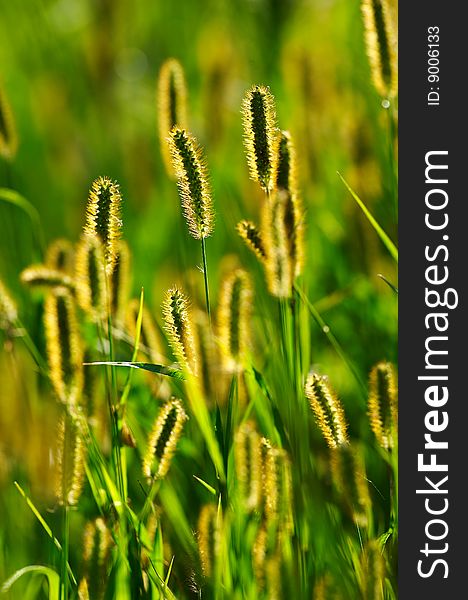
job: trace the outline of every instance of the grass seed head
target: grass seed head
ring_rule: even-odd
[[[167,173],[171,178],[175,178],[170,152],[168,151],[167,138],[171,130],[176,126],[183,128],[188,128],[187,107],[187,90],[184,72],[180,63],[175,58],[170,58],[165,61],[160,70],[158,80],[158,104],[159,130],[162,154]]]
[[[389,450],[394,446],[397,439],[398,419],[398,400],[397,377],[394,366],[388,362],[380,362],[372,368],[369,377],[369,387],[368,412],[371,428],[380,446],[385,449]]]
[[[14,326],[18,318],[18,313],[16,304],[12,298],[9,292],[1,280],[0,281],[0,329],[7,330]]]
[[[62,238],[58,238],[51,243],[47,248],[45,258],[45,265],[52,269],[54,269],[65,273],[69,275],[73,275],[74,265],[74,252],[73,245],[69,240]]]
[[[244,368],[250,343],[250,326],[252,302],[252,289],[249,275],[244,270],[238,269],[227,276],[222,283],[218,315],[218,331],[221,350],[225,369],[229,372],[239,372]]]
[[[104,319],[107,313],[107,302],[105,264],[104,251],[103,246],[100,240],[97,236],[85,236],[81,238],[76,250],[75,273],[77,301],[80,307],[96,321]]]
[[[240,502],[242,507],[245,512],[249,513],[259,508],[261,499],[261,487],[262,483],[261,474],[261,464],[260,437],[254,426],[250,421],[240,426],[235,436],[234,446],[235,466]]]
[[[380,96],[384,98],[390,98],[396,96],[398,83],[397,58],[397,42],[390,9],[387,0],[362,0],[362,12],[364,24],[366,48],[370,64],[373,83]]]
[[[79,333],[74,299],[66,288],[56,288],[48,293],[45,301],[44,314],[47,356],[50,373],[51,383],[60,401],[70,405],[75,405],[80,399],[83,386],[83,353],[81,339]]]
[[[274,98],[268,87],[256,85],[247,91],[242,102],[242,110],[244,130],[244,142],[251,179],[258,181],[263,189],[267,192],[271,191],[275,184],[278,161],[279,132],[276,123],[276,114]]]
[[[384,598],[385,574],[385,560],[379,544],[377,540],[370,540],[365,547],[362,553],[361,560],[361,577],[362,594],[363,600],[379,600]]]
[[[220,552],[222,523],[222,516],[217,506],[213,504],[209,504],[202,507],[198,520],[198,545],[203,575],[208,578],[211,577],[216,570],[219,559]]]
[[[18,140],[14,118],[8,100],[4,91],[0,88],[0,156],[9,161],[14,159],[18,146]]]
[[[96,600],[102,600],[104,596],[108,579],[108,575],[109,565],[113,543],[112,535],[104,520],[100,517],[92,521],[87,523],[84,530],[83,541],[83,568],[84,576],[80,583],[80,590],[87,591],[89,599]]]
[[[248,247],[257,257],[263,264],[266,259],[266,253],[261,232],[255,224],[247,220],[243,220],[237,224],[237,231]]]
[[[85,235],[99,238],[103,246],[106,269],[107,274],[111,274],[115,264],[117,252],[117,244],[121,234],[122,221],[121,220],[121,196],[118,184],[107,177],[99,177],[93,182],[90,190],[86,212],[86,222],[84,228]]]
[[[262,467],[264,471],[263,475],[264,489],[264,504],[267,523],[275,525],[278,531],[291,531],[293,526],[292,511],[292,488],[291,467],[289,457],[285,450],[273,447],[262,440],[264,461]]]
[[[163,309],[164,329],[167,335],[169,343],[174,354],[182,368],[193,374],[197,374],[197,362],[196,349],[189,310],[189,303],[188,299],[182,291],[175,286],[167,291],[163,303]]]
[[[321,431],[324,438],[330,448],[335,448],[348,443],[347,424],[343,408],[339,400],[330,385],[327,378],[311,373],[306,380],[305,393],[315,417],[317,425]]]
[[[266,252],[265,271],[269,292],[274,296],[280,298],[291,298],[293,284],[294,266],[291,260],[290,241],[288,235],[287,225],[288,193],[281,190],[276,190],[264,205],[262,219],[262,230]]]
[[[61,505],[74,506],[77,504],[83,488],[85,476],[86,449],[79,432],[76,426],[68,416],[63,416],[60,421],[57,439],[58,441],[56,460],[56,476],[55,489],[57,502]]]
[[[211,193],[206,164],[201,149],[193,136],[183,129],[176,127],[171,130],[168,142],[173,162],[173,166],[177,181],[182,208],[190,233],[196,239],[206,238],[210,236],[213,230],[214,218]]]
[[[111,312],[114,320],[117,325],[122,324],[124,320],[130,293],[130,251],[127,243],[123,240],[119,240],[117,247],[115,264],[110,283],[111,299]]]
[[[42,288],[49,289],[51,288],[62,287],[67,289],[74,293],[75,289],[75,285],[71,277],[64,272],[60,270],[49,267],[46,265],[39,264],[37,265],[32,265],[21,272],[20,277],[21,282],[35,288]]]
[[[149,437],[147,449],[143,463],[143,471],[145,476],[149,478],[153,476],[158,479],[164,478],[168,471],[185,422],[188,418],[180,400],[172,399],[163,406],[156,420],[152,431]]]

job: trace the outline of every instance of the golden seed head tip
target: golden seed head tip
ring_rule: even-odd
[[[143,463],[143,471],[145,476],[149,478],[153,476],[159,479],[163,478],[168,472],[176,447],[181,435],[184,424],[188,417],[180,400],[173,398],[163,406],[156,420],[148,441],[147,451]]]
[[[262,487],[261,466],[260,437],[253,423],[247,422],[240,426],[235,436],[234,446],[235,464],[240,501],[244,510],[250,512],[260,507]]]
[[[170,345],[175,356],[183,368],[194,374],[197,372],[197,358],[189,308],[189,301],[186,295],[177,287],[173,287],[166,292],[163,304],[163,325]]]
[[[66,288],[73,292],[75,287],[72,278],[62,271],[49,267],[46,265],[39,264],[37,265],[32,265],[21,272],[20,277],[21,282],[30,286],[33,287],[51,288],[60,287]]]
[[[47,294],[44,306],[44,320],[46,339],[47,358],[50,372],[49,376],[53,387],[58,397],[61,401],[70,405],[76,404],[80,398],[83,386],[83,352],[76,314],[75,302],[70,292],[65,288],[55,288]]]
[[[236,227],[238,233],[245,242],[249,249],[254,252],[258,259],[263,263],[266,259],[266,253],[261,232],[253,222],[246,220],[242,220]]]
[[[269,88],[261,85],[255,85],[247,91],[242,102],[242,110],[244,130],[244,142],[249,170],[251,179],[258,181],[265,191],[271,191],[275,183],[278,159],[279,132],[276,122],[276,112],[274,98]]]
[[[348,443],[347,424],[343,408],[335,393],[328,382],[328,378],[312,373],[307,378],[305,389],[305,393],[315,417],[317,425],[321,431],[324,438],[330,448],[334,448]]]
[[[18,140],[15,122],[11,108],[5,93],[0,86],[0,155],[6,160],[11,160],[16,156],[18,145]]]
[[[228,372],[238,372],[244,368],[250,344],[250,327],[252,303],[252,287],[250,278],[247,272],[241,269],[236,269],[225,278],[221,285],[221,292],[218,313],[218,324],[220,347],[222,353],[224,365]]]
[[[292,509],[292,490],[291,467],[288,454],[285,450],[271,446],[267,440],[263,439],[260,447],[263,458],[263,488],[266,518],[268,522],[275,522],[282,530],[289,531],[293,528]]]
[[[198,525],[197,530],[198,536],[198,544],[201,564],[203,573],[206,577],[210,577],[216,568],[219,556],[221,539],[220,533],[222,528],[222,516],[216,505],[209,504],[202,507],[198,520]]]
[[[0,328],[6,329],[14,325],[18,318],[18,313],[16,304],[12,298],[9,292],[1,280],[0,281]]]
[[[387,0],[362,0],[361,6],[364,24],[366,48],[371,69],[372,79],[377,92],[384,98],[390,98],[396,96],[398,84],[397,45],[397,39],[391,13]]]
[[[379,598],[383,598],[383,591],[385,583],[385,559],[382,553],[382,550],[377,540],[370,540],[366,545],[362,553],[361,560],[362,578],[361,582],[363,595],[363,600],[373,600]]]
[[[369,387],[368,412],[371,428],[380,446],[388,450],[394,446],[397,438],[398,424],[398,396],[397,377],[395,368],[390,362],[380,362],[371,369],[369,377]]]
[[[58,444],[56,456],[57,461],[56,476],[56,497],[59,504],[64,505],[73,506],[77,504],[83,488],[85,475],[86,448],[82,440],[79,432],[76,426],[69,417],[63,416],[59,423],[58,436],[57,435]]]
[[[122,200],[118,184],[107,177],[99,177],[92,184],[89,194],[88,202],[86,210],[86,222],[84,228],[85,235],[92,237],[97,236],[100,240],[103,246],[106,266],[106,272],[110,275],[112,272],[115,264],[117,249],[117,243],[120,238],[122,225],[121,216],[121,206]]]
[[[46,251],[45,260],[45,265],[53,269],[64,272],[69,275],[73,274],[74,256],[74,251],[73,244],[68,240],[64,238],[58,238],[49,244]]]
[[[83,235],[76,248],[75,271],[76,291],[77,299],[79,306],[95,320],[98,321],[104,319],[107,312],[106,271],[106,264],[104,256],[104,249],[99,237],[93,236]]]
[[[192,236],[196,239],[209,237],[213,231],[214,219],[211,192],[206,164],[202,151],[195,138],[184,129],[175,126],[171,131],[168,140],[172,158],[174,171],[176,176],[183,213]]]

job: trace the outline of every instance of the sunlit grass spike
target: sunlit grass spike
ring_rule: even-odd
[[[18,318],[18,312],[16,304],[12,298],[9,292],[1,280],[0,281],[0,329],[9,329],[14,325]]]
[[[58,442],[56,457],[56,482],[55,486],[57,502],[61,505],[73,506],[77,504],[83,488],[85,475],[86,448],[82,440],[79,432],[76,426],[68,416],[63,416],[60,421],[57,438]]]
[[[15,123],[12,111],[4,90],[0,86],[0,156],[7,160],[12,160],[16,154],[18,146],[18,140]]]
[[[377,540],[370,540],[366,545],[361,556],[361,583],[363,600],[380,600],[384,598],[385,576],[385,560],[381,549]]]
[[[326,442],[330,448],[335,448],[348,443],[347,424],[344,411],[342,405],[329,383],[328,378],[320,376],[314,373],[310,373],[307,379],[305,387],[305,393],[315,417],[317,425],[321,431]]]
[[[189,301],[185,294],[178,287],[173,287],[166,292],[163,304],[164,329],[168,338],[169,343],[175,356],[182,367],[195,375],[197,371],[197,360],[196,351],[189,309]]]
[[[97,236],[102,243],[103,247],[107,274],[111,274],[114,268],[117,252],[117,243],[120,238],[122,225],[121,218],[121,196],[118,184],[107,177],[99,177],[93,182],[90,190],[86,212],[86,222],[84,228],[85,235],[93,237]]]
[[[113,544],[112,535],[103,518],[99,517],[93,521],[87,523],[84,529],[83,540],[83,570],[84,576],[80,582],[78,591],[80,600],[102,600],[106,590],[110,568],[111,551]]]
[[[384,98],[394,97],[397,93],[398,80],[397,63],[397,41],[392,20],[391,12],[387,0],[362,0],[361,6],[363,15],[366,47],[371,69],[372,79],[375,87],[380,96]]]
[[[172,399],[163,406],[156,420],[148,440],[147,450],[143,462],[143,469],[144,475],[148,478],[154,477],[158,479],[164,478],[168,471],[185,422],[188,418],[180,400]]]
[[[219,557],[220,549],[220,540],[222,528],[221,525],[221,514],[217,506],[213,504],[202,506],[198,520],[198,526],[197,530],[198,536],[198,543],[200,558],[203,574],[206,577],[211,577],[216,569]]]
[[[237,231],[248,247],[257,257],[262,263],[266,260],[266,253],[261,232],[255,224],[247,220],[243,220],[237,224]]]
[[[258,181],[263,189],[268,192],[274,188],[278,163],[278,150],[279,138],[276,120],[275,100],[268,87],[257,85],[247,90],[242,103],[242,110],[244,130],[244,142],[251,179]]]
[[[45,260],[45,265],[53,269],[61,271],[70,275],[73,273],[74,265],[74,253],[73,244],[68,240],[64,238],[58,238],[49,244],[46,251]]]
[[[83,235],[76,249],[75,273],[77,300],[80,307],[96,321],[104,319],[107,313],[107,304],[106,281],[104,251],[103,246],[98,236],[89,236]]]
[[[21,272],[20,277],[21,282],[30,286],[31,287],[43,288],[47,289],[59,287],[67,288],[74,293],[75,285],[71,277],[61,270],[51,268],[45,265],[37,264],[39,265],[32,265]]]
[[[247,422],[240,426],[235,436],[234,451],[237,482],[237,486],[241,507],[247,512],[251,512],[259,508],[261,497],[261,487],[262,483],[261,474],[260,436],[251,422]]]
[[[117,246],[116,260],[110,283],[111,299],[111,312],[116,324],[121,324],[124,322],[130,291],[130,251],[128,245],[124,240],[120,240]]]
[[[171,130],[168,140],[173,162],[174,171],[176,175],[183,213],[191,235],[196,239],[208,238],[213,231],[214,219],[211,192],[206,164],[200,147],[194,137],[189,134],[186,130],[176,127]]]
[[[380,446],[388,450],[392,448],[395,444],[397,439],[398,423],[398,398],[397,377],[395,368],[390,362],[380,362],[372,368],[369,377],[369,387],[368,410],[371,428]]]

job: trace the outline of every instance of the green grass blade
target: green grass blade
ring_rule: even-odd
[[[337,173],[351,195],[363,212],[366,217],[367,218],[394,260],[398,263],[398,251],[395,245],[368,209],[364,203],[352,189],[339,172]]]
[[[157,364],[141,362],[123,361],[95,361],[97,362],[83,363],[85,366],[100,365],[104,365],[120,367],[124,367],[144,370],[159,374],[165,375],[176,379],[183,380],[184,378],[183,372],[179,369]]]
[[[17,571],[4,583],[1,589],[1,593],[7,593],[14,584],[24,575],[29,573],[45,575],[48,581],[49,591],[48,596],[49,600],[59,600],[60,580],[59,575],[51,568],[40,565],[29,565]]]

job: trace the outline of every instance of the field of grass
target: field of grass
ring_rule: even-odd
[[[148,0],[31,0],[1,4],[0,13],[0,534],[0,597],[15,599],[204,599],[393,600],[397,598],[398,498],[396,387],[397,339],[397,110],[388,26],[396,21],[396,2],[364,1],[382,20],[366,37],[360,0],[267,0],[152,2]],[[244,239],[248,230],[255,248]]]

